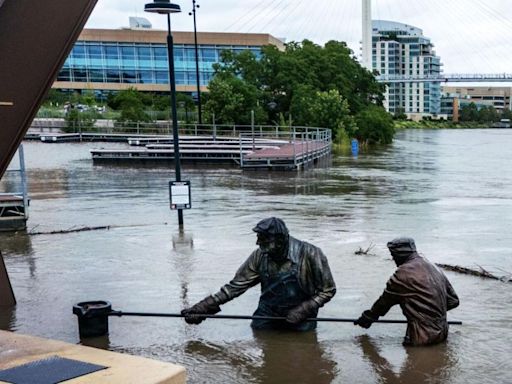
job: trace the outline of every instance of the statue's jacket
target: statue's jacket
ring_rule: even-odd
[[[416,252],[412,252],[410,257],[401,265],[397,269],[388,281],[384,292],[374,304],[370,310],[377,316],[384,316],[392,306],[399,304],[408,322],[407,330],[404,344],[417,345],[423,345],[434,344],[445,340],[448,334],[447,311],[459,306],[459,300],[452,286],[442,271],[423,257],[419,256]]]

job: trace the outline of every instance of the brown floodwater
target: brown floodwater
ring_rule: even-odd
[[[190,383],[512,383],[512,283],[446,272],[461,300],[461,306],[448,314],[451,320],[463,320],[463,326],[451,326],[448,343],[428,348],[404,348],[401,344],[406,325],[374,324],[368,331],[348,323],[320,323],[315,333],[252,332],[248,320],[208,320],[197,326],[187,325],[181,318],[111,317],[109,337],[80,340],[72,305],[82,301],[108,300],[117,311],[175,313],[221,287],[255,247],[254,223],[270,215],[284,218],[292,235],[321,247],[327,256],[338,288],[335,298],[319,311],[322,317],[354,318],[370,306],[381,292],[394,267],[385,247],[387,241],[399,235],[413,236],[421,253],[434,262],[484,269],[501,277],[512,274],[512,130],[416,130],[399,132],[392,146],[366,153],[333,156],[331,165],[296,173],[242,171],[235,167],[184,167],[181,178],[191,180],[193,208],[184,212],[185,234],[178,231],[176,213],[169,210],[168,182],[173,178],[173,166],[114,166],[92,165],[89,149],[125,145],[100,143],[64,144],[24,143],[31,201],[28,232],[48,232],[91,226],[110,226],[110,229],[62,234],[0,234],[0,245],[18,302],[15,310],[0,312],[0,328],[182,364],[187,368]],[[222,314],[251,315],[256,307],[260,289],[256,287],[222,307]],[[17,178],[10,172],[0,184],[0,190],[15,188]],[[399,309],[394,308],[385,318],[403,319]],[[372,247],[368,255],[355,255],[356,249]]]

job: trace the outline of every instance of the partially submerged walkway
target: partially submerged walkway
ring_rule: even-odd
[[[325,128],[262,126],[202,126],[184,127],[180,126],[180,161],[184,163],[217,163],[221,162],[240,166],[243,169],[266,169],[297,170],[315,163],[321,158],[331,154],[331,131]],[[50,133],[39,133],[39,140],[48,143],[55,143],[71,141],[117,141],[125,142],[131,146],[124,149],[106,148],[90,150],[94,163],[115,162],[174,162],[174,154],[173,137],[169,135],[170,127],[166,127],[161,130],[162,134],[149,134],[149,126],[146,132],[139,126],[135,135],[127,129],[128,133],[118,133],[123,128],[117,128],[117,133],[106,132]]]
[[[261,149],[248,153],[243,156],[241,164],[242,168],[258,168],[291,169],[299,169],[304,167],[322,157],[329,155],[331,151],[331,146],[330,142],[322,141],[298,141],[300,142],[289,143],[276,148],[269,148]]]
[[[19,374],[27,373],[27,369],[38,370],[41,372],[34,372],[42,377],[46,374],[54,374],[52,364],[59,362],[82,364],[88,366],[92,364],[102,367],[101,369],[65,381],[71,384],[98,384],[105,383],[116,384],[186,384],[186,373],[185,368],[174,364],[157,361],[135,356],[127,355],[94,348],[77,345],[4,331],[0,331],[0,377],[7,374],[4,370],[22,366],[17,370]]]

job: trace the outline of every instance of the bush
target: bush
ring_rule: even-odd
[[[76,109],[72,109],[65,115],[66,127],[63,129],[66,133],[92,130],[99,114],[93,111],[81,112]]]
[[[356,119],[358,129],[356,133],[356,138],[361,142],[365,144],[389,144],[392,142],[395,131],[394,130],[394,123],[391,115],[384,110],[384,108],[376,106],[371,106],[357,114]]]

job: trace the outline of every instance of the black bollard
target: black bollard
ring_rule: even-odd
[[[73,306],[73,313],[78,316],[79,332],[80,338],[94,337],[107,335],[109,331],[108,324],[108,316],[112,311],[110,302],[104,301],[88,301],[86,302],[81,302]]]

